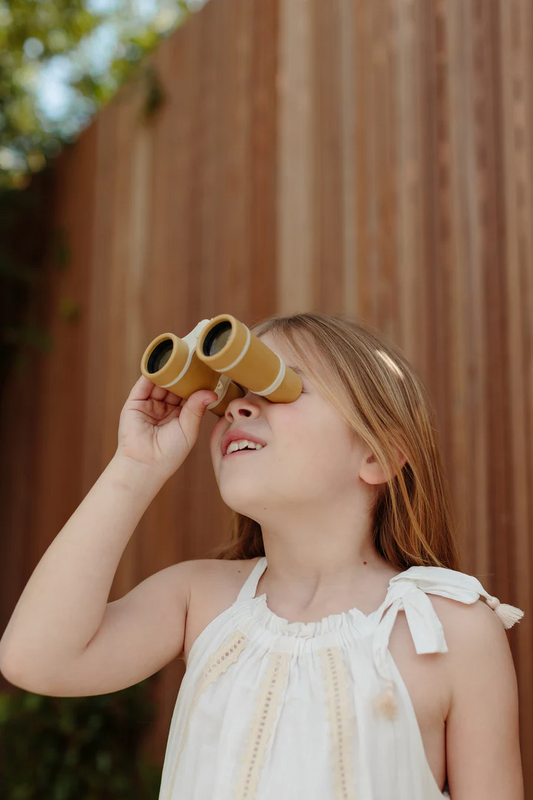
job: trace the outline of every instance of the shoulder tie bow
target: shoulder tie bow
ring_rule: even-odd
[[[404,610],[417,654],[448,652],[442,625],[426,593],[435,594],[469,604],[474,603],[481,595],[495,612],[506,629],[510,628],[523,617],[524,612],[516,607],[501,603],[498,598],[491,596],[474,576],[446,568],[413,566],[391,579],[386,604],[375,632],[372,644],[374,662],[377,670],[386,683],[385,689],[375,698],[376,708],[391,719],[396,716],[397,708],[394,683],[386,656],[391,632],[399,610]]]

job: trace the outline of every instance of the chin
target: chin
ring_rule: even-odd
[[[257,508],[261,501],[257,496],[251,497],[245,494],[241,491],[230,491],[221,489],[220,492],[221,497],[224,503],[234,511],[243,514],[247,516],[251,516],[252,511]]]
[[[242,480],[232,481],[233,486],[225,485],[223,480],[219,485],[219,489],[221,498],[225,504],[235,512],[246,516],[255,519],[257,509],[265,505],[265,500],[263,492],[259,497],[257,493],[257,487],[249,487],[250,491],[246,491],[246,487],[242,485]]]
[[[259,521],[250,513],[248,513],[242,509],[238,509],[232,508],[232,511],[255,522],[260,525]]]

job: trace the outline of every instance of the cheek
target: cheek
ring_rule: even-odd
[[[279,445],[278,454],[282,460],[287,459],[286,463],[310,474],[317,473],[325,476],[346,470],[350,459],[350,445],[348,432],[339,426],[339,421],[335,418],[330,418],[324,413],[303,414],[301,409],[287,409],[276,421],[274,438]]]
[[[271,429],[274,443],[279,443],[283,448],[300,444],[306,435],[313,423],[302,411],[296,404],[277,404],[277,407],[271,407]]]
[[[212,427],[210,433],[210,443],[212,443],[215,438],[219,438],[222,434],[221,430],[223,422],[225,418],[224,416],[217,418]],[[213,416],[211,412],[207,412],[212,416]]]
[[[209,445],[212,456],[216,452],[216,448],[219,447],[219,443],[222,436],[223,424],[224,417],[220,417],[214,424],[210,432],[209,441]]]

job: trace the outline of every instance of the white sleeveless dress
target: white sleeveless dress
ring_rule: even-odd
[[[474,576],[441,567],[411,567],[391,579],[383,605],[367,616],[356,608],[309,623],[288,622],[268,609],[265,593],[255,598],[257,584],[268,563],[262,556],[253,569],[234,604],[209,623],[193,643],[171,721],[158,800],[439,800],[450,797],[447,787],[441,792],[429,767],[411,698],[387,646],[398,610],[404,609],[417,654],[448,651],[441,623],[426,592],[470,604],[483,595],[496,611],[499,601],[488,594]],[[508,628],[524,613],[509,606],[500,606],[502,622]],[[512,617],[504,621],[504,608]]]

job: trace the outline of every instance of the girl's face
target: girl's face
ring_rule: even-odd
[[[255,520],[260,524],[273,522],[281,510],[285,521],[287,514],[313,519],[336,506],[340,512],[354,508],[355,493],[359,493],[361,500],[370,487],[358,475],[369,454],[337,412],[304,373],[302,394],[292,403],[275,403],[250,391],[243,397],[230,402],[224,415],[213,426],[210,437],[210,447],[216,480],[223,500],[230,508]],[[262,449],[223,457],[220,447],[222,437],[227,430],[242,429],[267,443]],[[300,367],[286,346],[265,333],[260,340],[281,357],[286,365]]]

